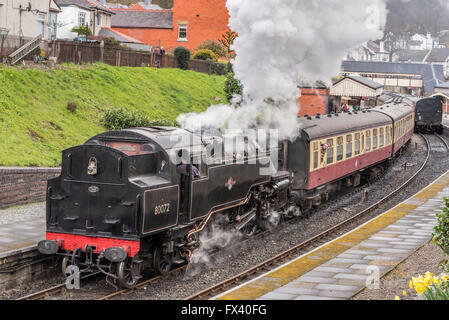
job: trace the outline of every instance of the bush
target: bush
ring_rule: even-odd
[[[227,54],[228,53],[226,48],[220,43],[218,41],[214,40],[210,39],[212,40],[206,40],[200,44],[197,48],[197,50],[207,49],[212,51],[217,57],[225,57]]]
[[[181,46],[175,49],[174,54],[176,58],[178,63],[178,67],[181,69],[186,70],[188,69],[189,65],[188,63],[190,59],[190,54],[191,56],[189,49]]]
[[[438,221],[438,225],[434,228],[435,232],[433,236],[433,240],[436,245],[440,247],[447,256],[449,256],[449,198],[445,197],[444,200],[446,205],[442,212],[437,215]],[[447,268],[447,261],[446,259],[445,264]]]
[[[121,42],[111,37],[107,37],[103,39],[104,43],[105,46],[110,47],[121,47]]]
[[[233,73],[228,73],[227,78],[225,84],[225,93],[228,101],[229,103],[235,94],[241,95],[243,91],[243,87],[242,87],[237,79],[234,78],[235,74]]]
[[[102,118],[101,122],[107,129],[112,130],[119,130],[128,128],[139,127],[145,127],[150,125],[150,121],[148,117],[144,114],[138,111],[131,111],[127,112],[120,108],[117,108],[106,111]]]
[[[169,120],[151,120],[143,113],[139,111],[126,111],[121,108],[117,108],[106,111],[101,120],[101,122],[107,129],[112,130],[120,130],[130,128],[140,127],[161,126],[171,127],[176,126],[176,122]]]
[[[215,62],[211,62],[211,72],[212,74],[221,75],[226,75],[228,72],[227,68],[227,64],[223,63]]]
[[[215,54],[215,53],[208,49],[204,49],[200,50],[194,54],[193,59],[206,60],[211,60],[216,61],[218,60],[216,55]]]
[[[87,26],[80,26],[72,28],[71,32],[75,32],[79,35],[84,35],[88,36],[92,35],[92,33],[91,29]]]

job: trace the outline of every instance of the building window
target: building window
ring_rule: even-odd
[[[56,39],[57,21],[57,14],[55,13],[50,13],[50,19],[48,27],[49,33],[49,38],[50,40],[54,40]]]
[[[97,24],[99,27],[101,24],[101,14],[98,10],[97,13],[97,18],[96,16]]]
[[[45,20],[46,16],[45,14],[39,13],[38,17],[39,29],[39,33],[43,38],[44,36]]]
[[[187,24],[179,24],[178,41],[187,41]]]
[[[84,12],[79,12],[79,26],[85,26],[86,24],[86,13]]]

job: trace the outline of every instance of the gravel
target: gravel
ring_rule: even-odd
[[[363,202],[364,190],[350,196],[344,197],[339,201],[331,203],[308,218],[281,226],[277,231],[262,238],[255,238],[241,245],[236,246],[233,250],[223,250],[207,264],[203,263],[189,266],[186,273],[155,284],[145,290],[138,291],[125,299],[143,299],[159,300],[184,299],[189,296],[240,273],[281,253],[344,220],[379,200],[394,190],[407,180],[423,163],[426,153],[425,145],[419,136],[414,136],[409,148],[380,181],[368,187],[370,192],[369,202]],[[364,218],[334,235],[335,238],[351,230],[412,196],[435,180],[449,168],[449,161],[446,150],[436,137],[430,136],[433,152],[431,162],[417,180],[403,192]],[[318,246],[332,239],[326,239],[315,245]],[[414,166],[402,169],[405,163]],[[414,149],[416,141],[418,148]]]
[[[7,224],[15,223],[23,221],[28,221],[32,219],[36,219],[40,218],[45,219],[46,205],[45,201],[40,203],[37,203],[23,206],[13,207],[6,209],[0,210],[0,225]]]
[[[283,252],[326,230],[337,223],[341,222],[384,197],[405,182],[423,163],[426,153],[425,145],[420,137],[415,135],[408,149],[403,155],[379,181],[367,187],[369,191],[369,202],[363,202],[364,194],[363,187],[360,192],[345,196],[324,206],[310,217],[284,224],[272,233],[266,234],[262,237],[255,237],[245,242],[229,247],[212,256],[205,256],[204,262],[189,265],[186,272],[181,274],[148,286],[144,290],[140,290],[122,299],[139,300],[165,300],[184,299],[198,292],[238,274]],[[430,136],[433,151],[430,163],[418,179],[403,192],[383,205],[378,209],[352,225],[345,228],[332,236],[335,238],[353,229],[410,197],[428,185],[449,169],[449,159],[446,151],[436,137]],[[317,247],[333,239],[327,238],[314,246]],[[301,255],[314,248],[308,248],[297,255]],[[91,299],[92,295],[88,294],[85,298]],[[415,142],[419,148],[415,150]],[[103,286],[103,280],[99,285]],[[404,166],[407,162],[408,166]]]

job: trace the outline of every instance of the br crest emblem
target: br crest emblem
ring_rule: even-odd
[[[225,185],[228,189],[230,191],[231,191],[233,187],[236,183],[236,181],[234,181],[232,177],[230,177]]]

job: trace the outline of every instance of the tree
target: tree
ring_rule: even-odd
[[[222,35],[222,39],[219,40],[219,41],[228,51],[228,53],[231,53],[232,51],[231,47],[234,42],[234,41],[238,36],[239,35],[235,32],[231,31],[227,31]]]

